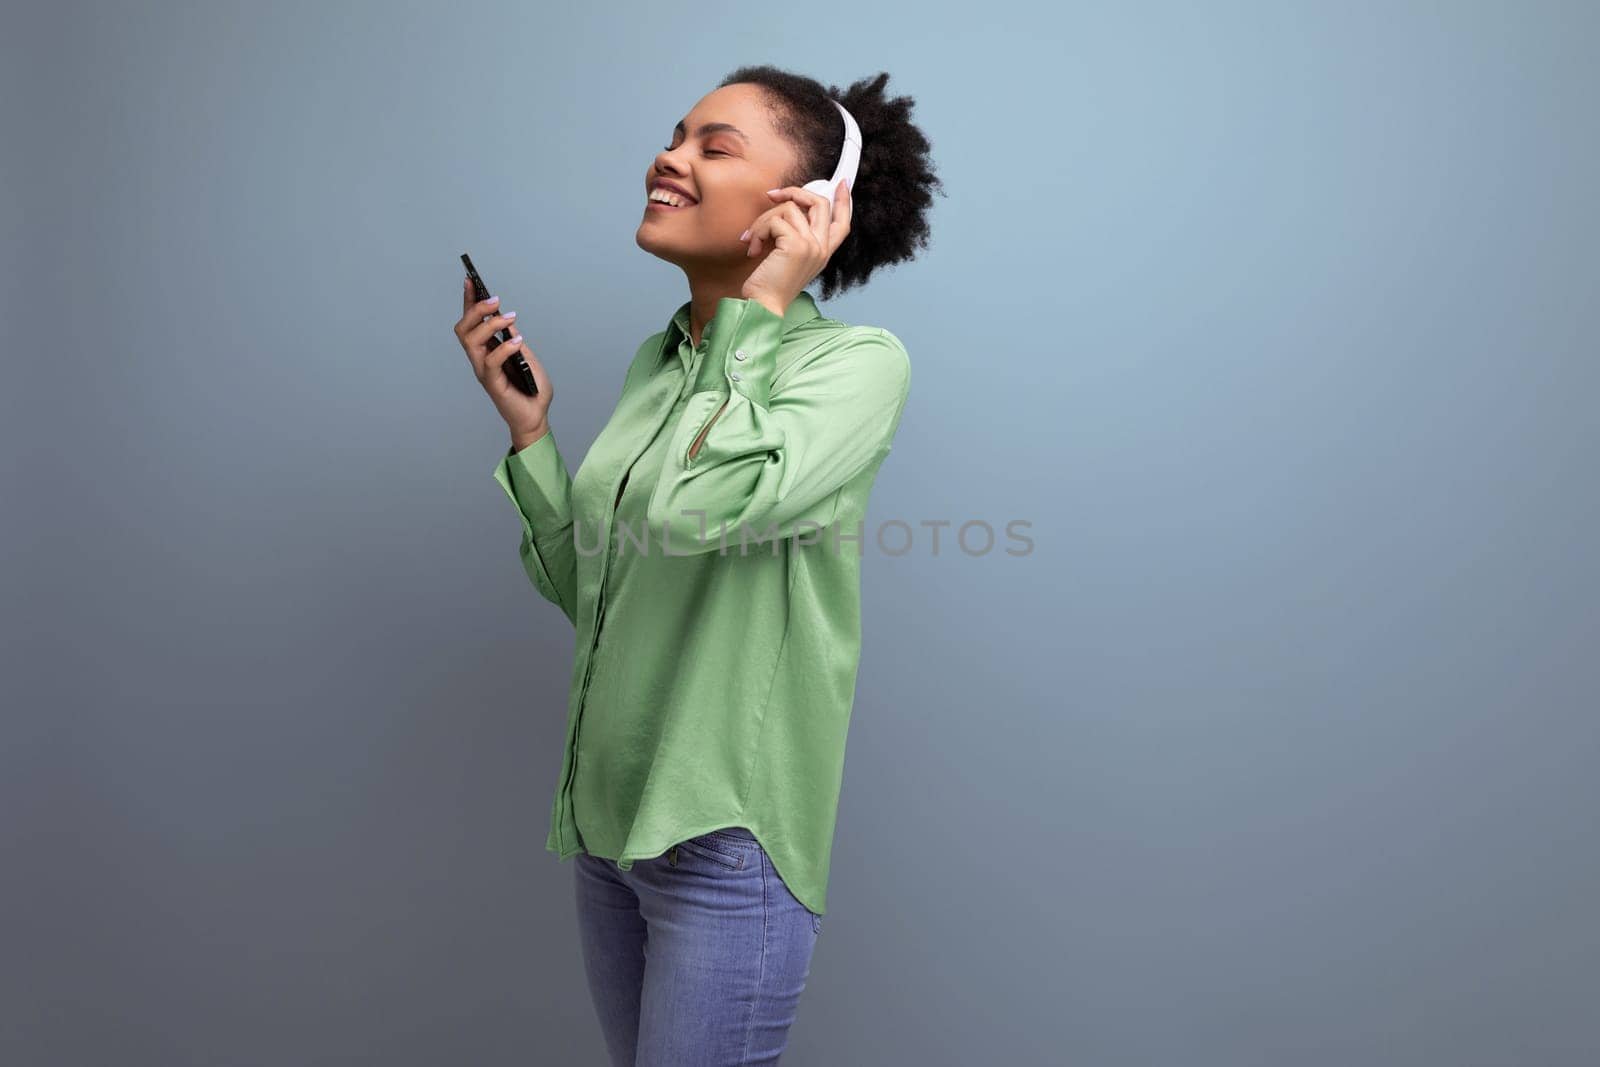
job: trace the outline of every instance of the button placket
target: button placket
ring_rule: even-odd
[[[623,488],[633,467],[647,449],[654,434],[643,436],[642,442],[636,445],[623,467],[623,474],[612,508],[604,513],[602,552],[597,598],[595,631],[590,642],[573,725],[567,774],[558,791],[558,802],[561,810],[562,830],[566,820],[571,819],[571,790],[577,767],[581,735],[581,723],[595,663],[595,654],[600,640],[607,600],[607,586],[614,554],[611,534]],[[669,402],[658,415],[656,430],[658,434],[675,408]],[[559,842],[565,848],[565,834],[560,834]]]

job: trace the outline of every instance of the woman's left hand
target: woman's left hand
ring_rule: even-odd
[[[831,207],[828,198],[795,185],[767,192],[776,205],[759,216],[740,240],[749,239],[748,256],[758,256],[767,248],[767,255],[743,284],[742,297],[759,301],[770,309],[785,308],[819,274],[850,231],[851,202],[848,184],[841,179]]]

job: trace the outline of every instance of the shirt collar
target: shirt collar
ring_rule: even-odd
[[[691,303],[686,301],[675,310],[664,334],[657,360],[658,364],[676,354],[680,344],[690,336],[690,313]],[[801,290],[787,307],[783,317],[782,334],[785,338],[795,329],[806,322],[821,315],[809,291]]]

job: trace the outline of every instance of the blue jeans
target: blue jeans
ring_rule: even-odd
[[[822,917],[809,912],[789,891],[752,833],[732,826],[681,842],[659,857],[636,860],[630,870],[620,870],[615,862],[580,852],[574,859],[580,938],[588,983],[613,1067],[738,1067],[779,1062],[807,976]]]

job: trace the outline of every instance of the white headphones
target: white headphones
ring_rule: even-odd
[[[861,153],[862,139],[858,126],[848,111],[838,101],[830,99],[843,117],[845,128],[844,143],[840,159],[831,179],[819,179],[806,183],[803,188],[826,197],[832,205],[838,184],[842,179],[852,194]]]

